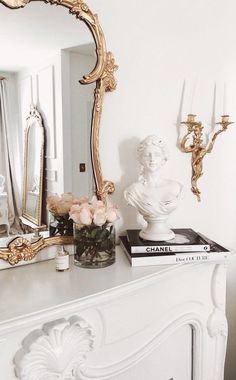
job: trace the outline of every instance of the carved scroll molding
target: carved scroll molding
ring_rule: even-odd
[[[107,195],[108,194],[114,192],[115,188],[112,182],[103,179],[99,153],[99,133],[104,93],[108,91],[113,91],[116,87],[116,81],[114,77],[114,72],[118,67],[115,63],[113,56],[111,52],[107,52],[104,34],[100,25],[96,14],[92,13],[87,4],[82,0],[38,0],[47,3],[64,6],[64,7],[68,8],[70,13],[85,23],[91,32],[96,46],[96,52],[97,60],[94,69],[88,74],[83,76],[83,80],[79,80],[81,84],[88,84],[96,82],[96,88],[94,94],[94,100],[93,113],[91,125],[91,155],[97,198],[105,200]],[[0,2],[12,9],[25,7],[31,0],[0,0]]]
[[[228,326],[226,317],[224,312],[220,310],[217,308],[215,308],[210,316],[208,320],[207,326],[209,335],[212,337],[216,337],[217,335],[221,335],[227,337],[228,333]]]
[[[73,236],[57,236],[53,237],[45,238],[41,237],[36,241],[32,243],[24,237],[17,237],[10,241],[6,248],[0,248],[0,259],[1,259],[7,262],[11,265],[15,265],[22,261],[28,261],[33,259],[37,254],[41,250],[47,247],[54,245],[60,245],[73,244]]]
[[[225,312],[225,305],[226,283],[226,265],[220,264],[222,265],[215,265],[212,277],[211,290],[212,294],[213,310],[208,319],[207,323],[207,327],[208,333],[211,338],[215,340],[215,363],[213,377],[211,377],[215,379],[220,380],[224,378],[224,365],[226,353],[227,338],[228,332],[228,326],[226,317]]]
[[[195,351],[193,360],[195,361],[194,366],[194,380],[202,380],[202,369],[201,367],[203,354],[202,350],[203,332],[203,323],[200,317],[194,313],[187,313],[171,321],[167,320],[166,324],[160,331],[155,331],[155,326],[153,326],[154,332],[152,337],[149,341],[141,343],[137,340],[137,348],[122,358],[118,361],[115,361],[110,365],[95,367],[90,366],[89,364],[85,367],[80,368],[81,372],[80,373],[79,379],[87,380],[96,379],[115,379],[122,374],[123,374],[131,368],[147,357],[154,351],[174,333],[183,326],[188,325],[195,331]]]
[[[220,265],[216,265],[212,276],[211,290],[211,294],[212,300],[214,307],[212,312],[208,320],[207,326],[209,335],[212,337],[214,337],[218,335],[227,336],[228,330],[227,320],[225,314],[225,296],[226,288],[225,290],[226,278],[226,266],[222,264]]]
[[[15,372],[18,379],[25,380],[74,380],[79,380],[78,374],[80,371],[80,367],[84,365],[86,361],[86,356],[93,348],[94,339],[91,328],[85,320],[77,316],[74,316],[67,320],[63,319],[48,323],[43,326],[41,330],[36,330],[29,334],[24,340],[22,344],[22,348],[17,352],[14,359],[15,365]]]

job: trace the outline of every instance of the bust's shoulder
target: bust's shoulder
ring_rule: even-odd
[[[142,182],[137,181],[135,182],[134,182],[128,186],[127,190],[129,190],[130,188],[130,190],[134,189],[135,191],[135,189],[143,187],[143,186]]]
[[[125,189],[124,194],[126,200],[130,201],[132,199],[136,199],[136,200],[140,198],[143,192],[143,184],[140,182],[135,182],[133,183]]]
[[[165,182],[166,186],[170,187],[171,190],[176,193],[180,193],[182,191],[183,185],[179,182],[174,180],[166,179]]]

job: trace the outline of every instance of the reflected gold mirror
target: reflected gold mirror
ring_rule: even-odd
[[[82,0],[66,1],[56,0],[44,1],[12,0],[0,0],[3,5],[0,11],[0,43],[1,47],[0,74],[8,85],[8,93],[16,95],[11,104],[19,104],[19,110],[11,106],[9,113],[14,130],[17,114],[20,133],[17,139],[10,139],[14,155],[18,155],[21,159],[15,161],[15,177],[18,183],[13,183],[13,199],[18,189],[18,195],[22,195],[21,182],[23,175],[23,132],[30,106],[34,102],[43,121],[45,137],[45,144],[43,177],[44,187],[42,205],[42,219],[39,223],[46,223],[46,196],[55,193],[71,192],[78,197],[95,193],[99,199],[105,200],[107,195],[115,190],[112,182],[104,180],[99,155],[99,132],[103,100],[105,92],[114,90],[116,86],[113,72],[117,69],[111,52],[107,52],[104,35],[97,17]],[[31,260],[42,248],[54,244],[67,244],[72,240],[60,237],[48,238],[41,237],[36,241],[32,242],[16,233],[13,240],[0,243],[0,258],[13,265],[23,260]],[[18,208],[18,214],[28,218],[38,222],[38,207],[36,194],[41,183],[37,173],[40,163],[28,157],[27,162],[28,173],[34,171],[33,177],[27,176],[24,188],[28,188],[23,203]],[[33,128],[29,135],[30,140],[38,139]],[[28,154],[32,157],[32,143]],[[9,212],[11,215],[11,205],[8,200]],[[7,189],[8,199],[12,196]],[[37,150],[42,145],[39,140]],[[84,173],[81,167],[86,168]],[[14,66],[16,62],[20,67]],[[27,196],[30,203],[26,202]]]
[[[30,111],[29,115],[27,118],[27,125],[25,130],[24,153],[24,172],[23,195],[22,216],[33,223],[37,226],[41,226],[42,208],[43,175],[44,157],[44,129],[41,116],[36,107],[32,105]]]

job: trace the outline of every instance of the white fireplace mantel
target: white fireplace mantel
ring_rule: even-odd
[[[71,263],[70,271],[56,273],[54,260],[0,271],[0,378],[6,380],[32,380],[77,379],[154,380],[223,380],[223,374],[227,334],[227,325],[225,310],[226,264],[206,263],[131,268],[121,249],[117,246],[117,259],[115,264],[107,268],[90,270],[76,267]]]

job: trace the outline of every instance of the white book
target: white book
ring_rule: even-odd
[[[140,230],[127,230],[127,238],[130,244],[130,248],[132,253],[161,253],[166,254],[174,252],[203,252],[210,251],[210,244],[199,234],[190,228],[181,228],[177,229],[173,229],[175,236],[174,238],[168,241],[151,241],[140,239],[139,234]]]
[[[145,253],[139,254],[135,253],[131,253],[130,245],[128,240],[126,236],[120,236],[120,243],[123,250],[127,256],[132,266],[139,266],[162,265],[181,264],[185,263],[202,262],[222,262],[227,260],[229,253],[227,249],[218,245],[214,242],[214,250],[207,252],[178,252],[166,254],[151,254]]]

